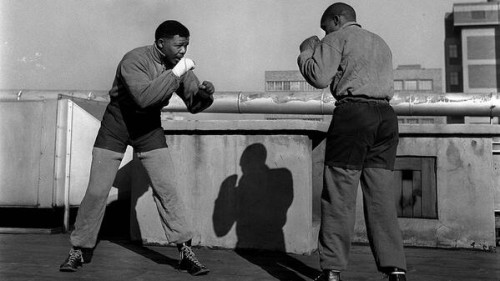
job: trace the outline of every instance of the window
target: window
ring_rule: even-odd
[[[457,72],[451,72],[450,75],[450,85],[459,85],[459,73]]]
[[[458,49],[457,45],[453,44],[451,45],[449,45],[449,58],[458,58]]]
[[[300,89],[300,82],[298,81],[292,81],[294,82],[290,82],[290,90],[295,91],[300,91],[301,87]]]
[[[267,81],[266,84],[266,90],[269,91],[317,91],[319,90],[310,85],[305,81]]]
[[[481,11],[471,11],[471,18],[474,19],[484,19],[486,15],[485,11],[483,10]]]
[[[436,170],[436,157],[403,156],[396,157],[394,176],[394,188],[398,217],[411,218],[423,218],[438,219],[437,206]]]
[[[402,91],[403,89],[403,81],[401,80],[395,80],[394,83],[394,90],[397,91]]]
[[[431,91],[432,89],[432,80],[419,80],[418,83],[418,89],[422,91]]]
[[[283,84],[283,90],[288,91],[290,90],[290,82],[288,81],[284,81],[282,82]]]
[[[266,83],[266,87],[267,91],[274,91],[274,82],[272,81],[267,81]]]
[[[405,80],[404,83],[404,89],[407,90],[417,90],[417,81],[415,80]]]
[[[422,118],[421,120],[421,124],[433,124],[435,123],[435,119],[433,118]]]
[[[417,118],[407,118],[406,121],[407,124],[419,124],[419,119]]]

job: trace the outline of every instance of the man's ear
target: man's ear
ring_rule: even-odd
[[[333,18],[333,20],[336,25],[340,25],[341,20],[340,15],[334,15]]]
[[[156,43],[157,47],[160,49],[162,49],[164,45],[164,40],[165,39],[161,38],[157,40]]]

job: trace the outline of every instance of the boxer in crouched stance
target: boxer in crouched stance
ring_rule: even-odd
[[[178,21],[168,20],[159,25],[155,33],[155,41],[153,45],[136,48],[125,55],[118,66],[112,87],[109,92],[110,100],[103,117],[93,150],[89,184],[78,211],[74,228],[70,239],[72,247],[67,258],[60,267],[60,271],[75,272],[83,263],[90,262],[92,250],[96,245],[97,236],[103,219],[108,196],[127,146],[132,146],[138,158],[144,166],[150,179],[155,201],[167,239],[171,243],[176,243],[180,254],[179,269],[194,275],[208,274],[209,270],[199,262],[191,248],[192,231],[182,199],[175,180],[175,172],[161,124],[160,114],[163,107],[167,106],[174,92],[182,99],[191,113],[203,111],[213,103],[214,85],[206,80],[201,83],[192,71],[196,64],[191,59],[184,57],[189,43],[190,34],[188,29]]]

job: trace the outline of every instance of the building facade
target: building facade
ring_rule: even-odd
[[[486,2],[466,3],[457,3],[453,5],[453,12],[446,15],[445,20],[445,56],[446,92],[473,93],[497,93],[500,87],[500,64],[498,63],[500,59],[500,28],[500,1],[496,0],[490,0]]]
[[[411,98],[412,96],[425,95],[438,95],[443,94],[442,68],[423,68],[418,64],[413,65],[399,65],[394,71],[394,92],[401,98]],[[446,123],[446,117],[426,116],[398,116],[399,123],[406,124],[439,124]]]
[[[268,92],[319,92],[325,91],[322,89],[317,89],[307,83],[298,70],[291,70],[287,71],[265,71],[265,91]]]
[[[399,65],[394,71],[394,89],[395,93],[412,93],[416,94],[433,93],[443,93],[442,86],[442,69],[438,68],[427,69],[420,67],[422,66],[417,64],[415,65]]]

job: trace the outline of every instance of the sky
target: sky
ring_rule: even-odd
[[[193,59],[197,65],[194,71],[201,80],[213,81],[217,91],[264,91],[264,75],[266,70],[297,70],[296,60],[299,53],[298,47],[303,40],[312,35],[325,36],[318,24],[322,13],[334,1],[315,0],[87,0],[1,0],[0,5],[0,90],[109,90],[113,81],[117,65],[125,53],[137,47],[153,44],[155,28],[166,19],[179,20],[190,29],[191,37],[186,57]],[[356,9],[358,22],[364,28],[380,35],[392,49],[394,67],[403,64],[419,64],[426,68],[444,68],[444,18],[446,13],[452,12],[453,3],[474,2],[487,2],[482,0],[343,0]]]

